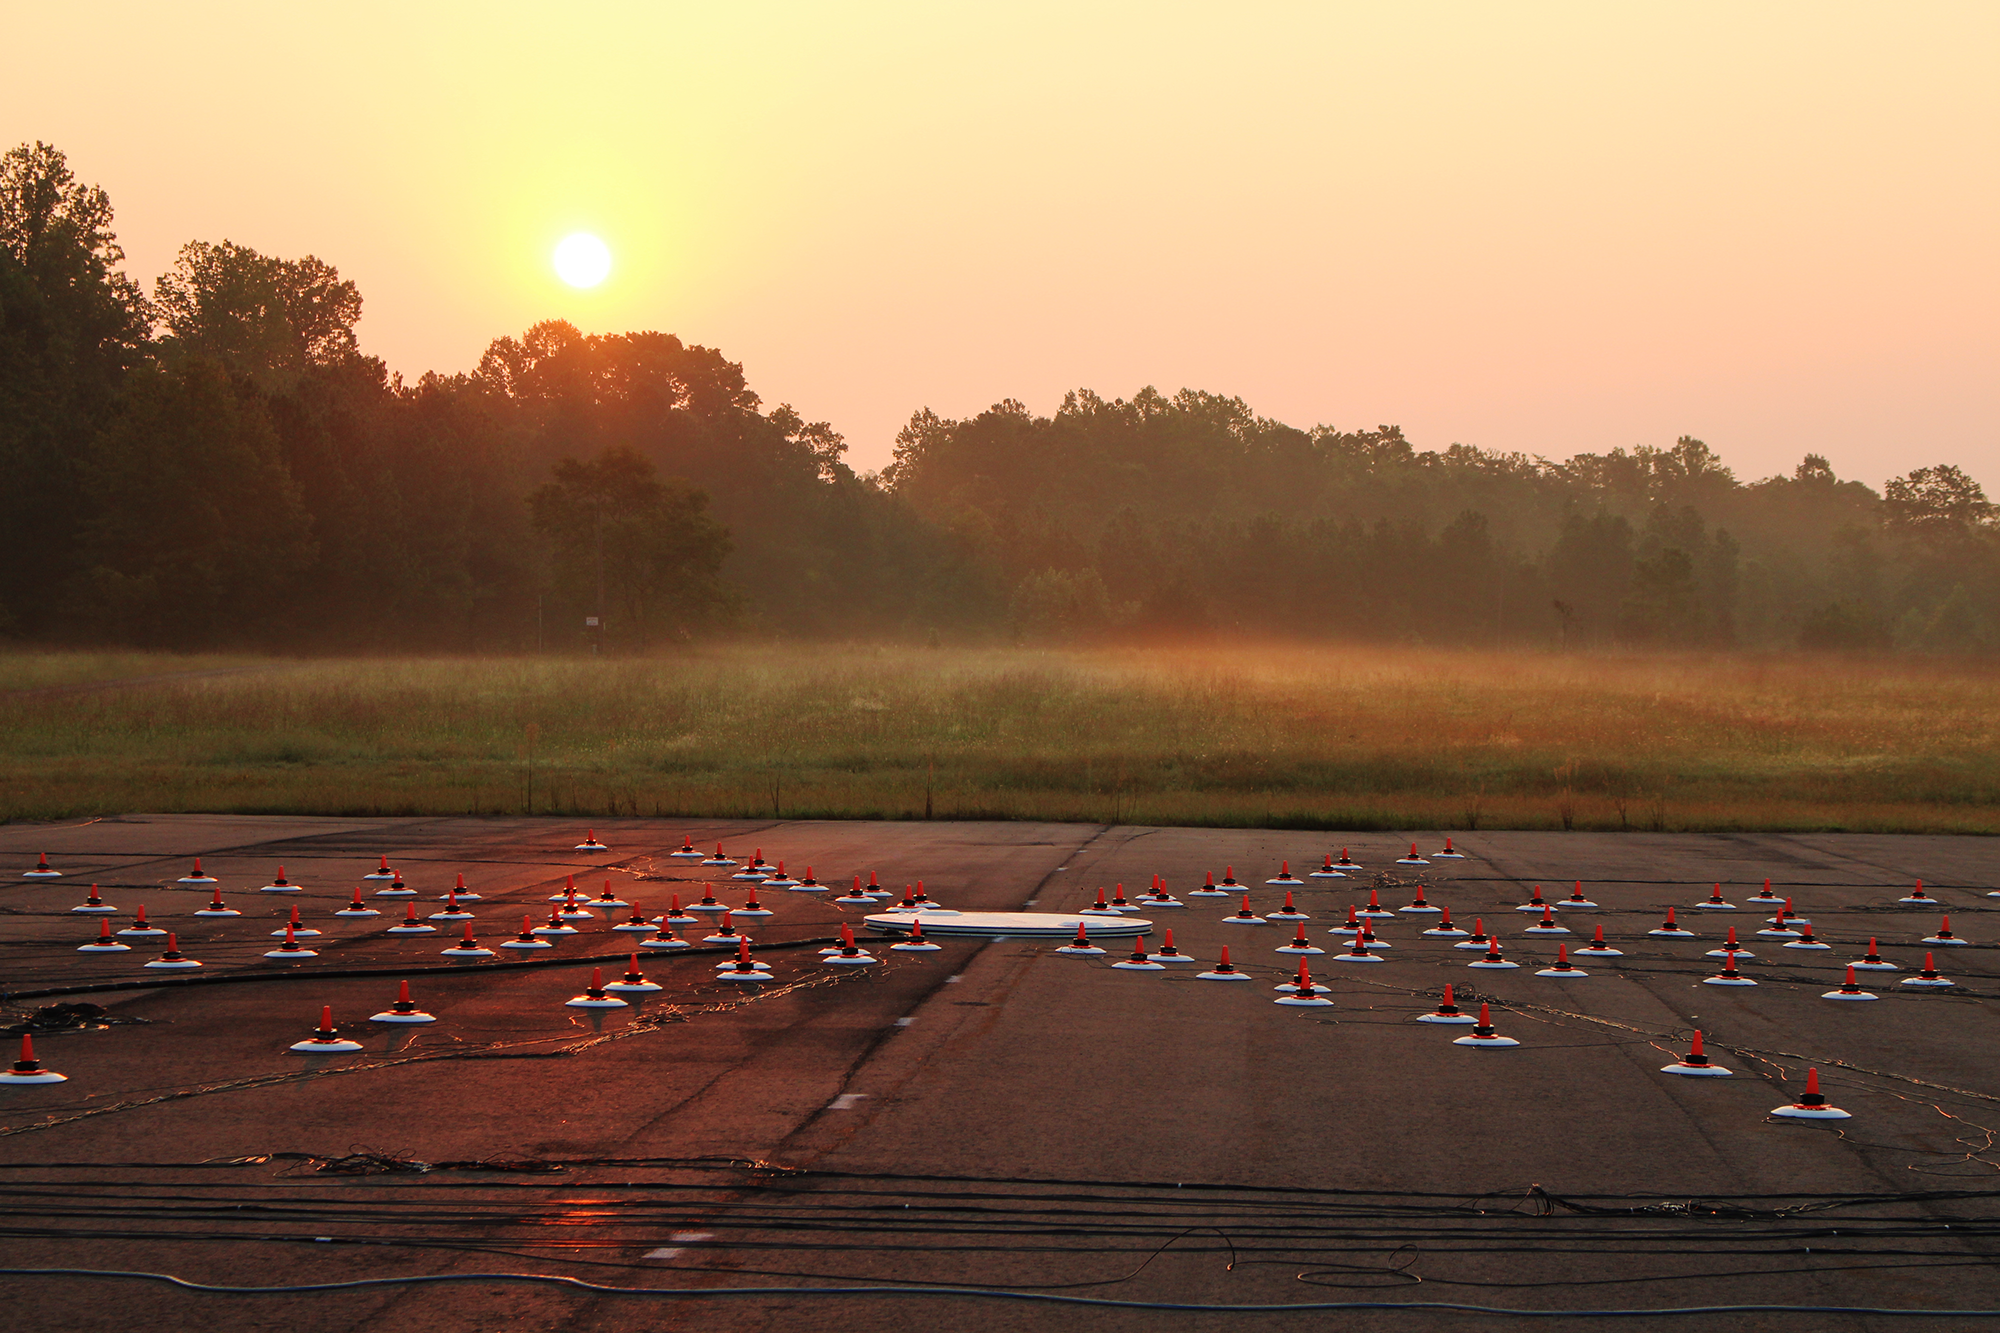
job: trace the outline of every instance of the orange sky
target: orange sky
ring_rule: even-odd
[[[556,315],[594,331],[661,328],[743,360],[753,387],[847,433],[857,466],[880,466],[898,427],[919,405],[962,416],[1009,395],[1047,412],[1075,385],[1122,397],[1145,384],[1227,391],[1294,425],[1401,423],[1421,448],[1466,443],[1554,456],[1701,435],[1746,477],[1789,468],[1809,450],[1871,483],[1924,462],[1958,461],[2000,493],[2000,300],[2000,5],[1979,4],[1171,4],[461,4],[8,6],[9,72],[0,85],[0,140],[52,140],[113,197],[132,270],[149,283],[186,239],[233,240],[276,255],[318,254],[363,289],[362,345],[406,374],[470,368],[489,339]],[[548,265],[554,241],[575,228],[601,234],[618,262],[610,282],[587,294],[562,288]]]

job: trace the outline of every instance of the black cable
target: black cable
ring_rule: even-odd
[[[1595,1318],[1703,1316],[1733,1314],[1843,1315],[1943,1319],[2000,1318],[2000,1309],[1929,1309],[1817,1305],[1752,1304],[1624,1309],[1529,1309],[1456,1302],[1408,1302],[1208,1303],[1141,1301],[974,1287],[925,1286],[635,1288],[595,1283],[563,1275],[512,1273],[418,1274],[337,1282],[262,1286],[233,1286],[196,1282],[173,1275],[138,1271],[66,1268],[0,1267],[0,1276],[107,1278],[158,1282],[189,1292],[220,1295],[285,1295],[324,1292],[369,1291],[408,1286],[513,1283],[548,1286],[600,1295],[688,1299],[839,1297],[917,1297],[1010,1301],[1100,1308],[1207,1313],[1290,1313],[1375,1310],[1465,1313],[1524,1318]]]

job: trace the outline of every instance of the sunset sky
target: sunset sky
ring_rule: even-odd
[[[1459,442],[1554,456],[1701,435],[1746,477],[1789,469],[1809,450],[1870,483],[1925,462],[1957,461],[2000,492],[2000,77],[2000,5],[1980,4],[758,4],[8,5],[0,139],[52,141],[112,196],[131,271],[149,285],[187,239],[228,239],[283,257],[314,253],[357,281],[366,301],[361,343],[405,375],[470,369],[489,339],[558,316],[595,331],[660,328],[742,360],[755,389],[847,434],[857,467],[879,466],[914,408],[966,416],[1005,396],[1049,412],[1071,386],[1122,397],[1147,384],[1228,392],[1293,425],[1400,423],[1421,448]],[[604,238],[614,268],[597,289],[567,288],[550,265],[556,242],[579,229]]]

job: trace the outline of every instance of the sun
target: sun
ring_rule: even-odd
[[[553,252],[553,265],[558,276],[568,285],[579,288],[592,288],[603,282],[610,272],[612,261],[610,251],[601,239],[590,233],[580,232],[564,237]]]

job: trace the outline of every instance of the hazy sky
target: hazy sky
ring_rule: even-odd
[[[131,270],[150,284],[186,239],[228,239],[286,258],[312,252],[360,283],[363,346],[406,374],[470,369],[489,339],[555,315],[594,331],[660,328],[742,360],[754,388],[846,433],[857,466],[879,466],[914,408],[967,416],[1006,396],[1048,412],[1071,386],[1122,397],[1147,384],[1239,394],[1261,413],[1299,425],[1400,423],[1421,448],[1460,442],[1554,456],[1701,435],[1746,477],[1788,469],[1809,450],[1870,483],[1925,462],[1958,461],[2000,492],[2000,76],[2000,4],[1232,3],[1225,4],[389,4],[0,5],[14,55],[0,84],[0,140],[51,140],[112,196]],[[603,236],[616,260],[611,280],[587,294],[562,287],[548,261],[557,239],[578,228]]]

